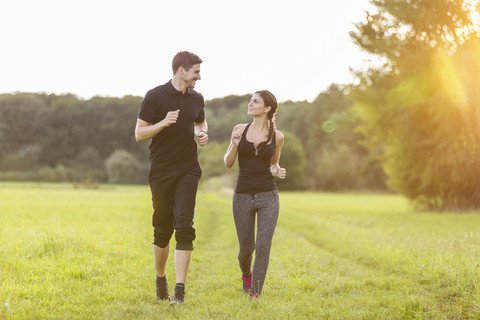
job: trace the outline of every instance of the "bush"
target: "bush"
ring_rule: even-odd
[[[361,157],[350,149],[349,145],[341,144],[331,149],[324,149],[319,160],[319,165],[315,170],[314,174],[316,178],[316,187],[322,190],[335,191],[342,190],[355,189],[358,185],[360,180],[359,176],[362,166]]]
[[[229,142],[210,142],[204,147],[199,147],[199,162],[202,169],[202,179],[206,179],[222,175],[226,173],[227,169],[224,163],[224,156],[227,150]]]
[[[0,181],[38,181],[38,173],[35,171],[7,171],[3,172],[0,172]]]
[[[127,184],[132,183],[141,183],[146,180],[145,175],[145,170],[136,158],[130,153],[124,150],[115,150],[105,162],[106,169],[110,183],[123,183]]]

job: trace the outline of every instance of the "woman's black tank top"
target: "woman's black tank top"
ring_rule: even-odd
[[[272,142],[263,146],[258,151],[255,147],[254,144],[246,139],[247,132],[251,123],[249,123],[246,127],[242,135],[238,148],[239,173],[235,190],[236,193],[251,193],[266,192],[275,190],[278,188],[270,171],[271,160],[275,150],[276,145],[275,130],[272,136]]]

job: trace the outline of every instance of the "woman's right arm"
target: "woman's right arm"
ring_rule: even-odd
[[[238,146],[245,128],[245,124],[238,124],[233,128],[231,137],[231,141],[226,153],[224,157],[224,162],[227,168],[229,168],[229,169],[234,165],[238,150]]]

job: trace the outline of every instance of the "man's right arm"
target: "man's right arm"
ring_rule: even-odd
[[[166,118],[160,121],[155,124],[151,124],[137,117],[137,121],[135,129],[135,138],[137,142],[145,141],[152,138],[161,131],[172,124],[176,123],[179,114],[179,110],[175,110],[177,111],[172,111],[168,112]]]

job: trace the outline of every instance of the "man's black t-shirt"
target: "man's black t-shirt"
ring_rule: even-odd
[[[177,122],[165,128],[152,138],[150,146],[150,178],[164,171],[168,171],[185,168],[191,166],[198,165],[197,150],[197,146],[194,137],[194,122],[199,123],[205,120],[204,105],[204,100],[202,95],[190,88],[183,94],[175,89],[170,80],[165,84],[148,91],[142,103],[138,117],[152,125],[164,119],[169,111],[180,110]]]

